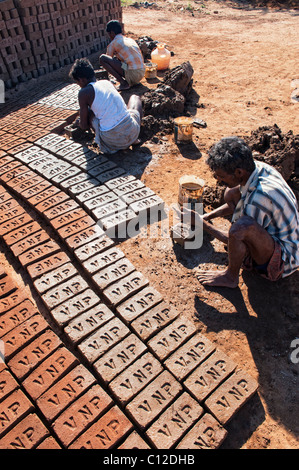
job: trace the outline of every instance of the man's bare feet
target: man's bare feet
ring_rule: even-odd
[[[238,285],[239,279],[234,276],[226,269],[222,271],[201,271],[197,270],[196,273],[197,278],[201,284],[208,286],[236,288]]]

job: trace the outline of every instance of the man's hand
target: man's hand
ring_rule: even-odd
[[[180,208],[180,210],[174,207],[175,210],[178,217],[182,223],[192,225],[190,226],[196,227],[197,225],[201,225],[202,216],[197,212],[193,210],[188,208],[184,205]]]

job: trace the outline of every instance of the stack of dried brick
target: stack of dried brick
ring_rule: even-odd
[[[41,0],[37,3],[33,0],[0,0],[0,34],[1,44],[0,67],[0,78],[4,81],[7,89],[22,81],[39,76],[73,62],[76,58],[87,56],[104,48],[107,44],[107,37],[105,33],[105,27],[108,21],[115,19],[121,20],[121,7],[120,0]]]

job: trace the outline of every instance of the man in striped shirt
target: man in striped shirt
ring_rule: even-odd
[[[255,270],[260,274],[273,282],[296,271],[299,266],[299,222],[297,201],[294,194],[279,172],[272,167],[262,162],[254,161],[251,151],[243,139],[235,137],[228,137],[221,140],[210,148],[207,162],[217,180],[228,186],[224,195],[225,204],[211,212],[202,216],[194,212],[192,214],[194,225],[202,223],[203,229],[228,245],[228,267],[222,271],[207,271],[199,272],[198,279],[203,285],[216,286],[237,287],[239,282],[239,274],[241,267]],[[215,217],[232,215],[232,225],[227,233],[214,227],[209,221]],[[190,211],[183,209],[183,214]]]
[[[123,35],[121,24],[116,20],[111,20],[107,25],[106,30],[111,40],[111,41],[107,48],[107,54],[102,54],[100,57],[100,65],[103,67],[120,82],[118,89],[120,91],[127,90],[132,86],[139,83],[144,76],[145,72],[145,67],[141,51],[136,41]]]

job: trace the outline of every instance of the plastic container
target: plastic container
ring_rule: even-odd
[[[185,175],[180,178],[179,183],[179,191],[178,202],[180,205],[187,204],[191,204],[191,209],[197,203],[202,203],[202,196],[204,188],[205,181],[201,179],[194,175]]]
[[[158,44],[156,48],[151,52],[151,58],[152,62],[157,64],[157,70],[164,70],[168,68],[169,67],[171,52],[166,49],[164,44]]]
[[[145,64],[145,78],[148,79],[156,78],[157,74],[157,65],[158,64],[149,62]]]
[[[174,139],[176,143],[186,143],[192,141],[193,129],[193,119],[188,117],[179,117],[174,119]]]

